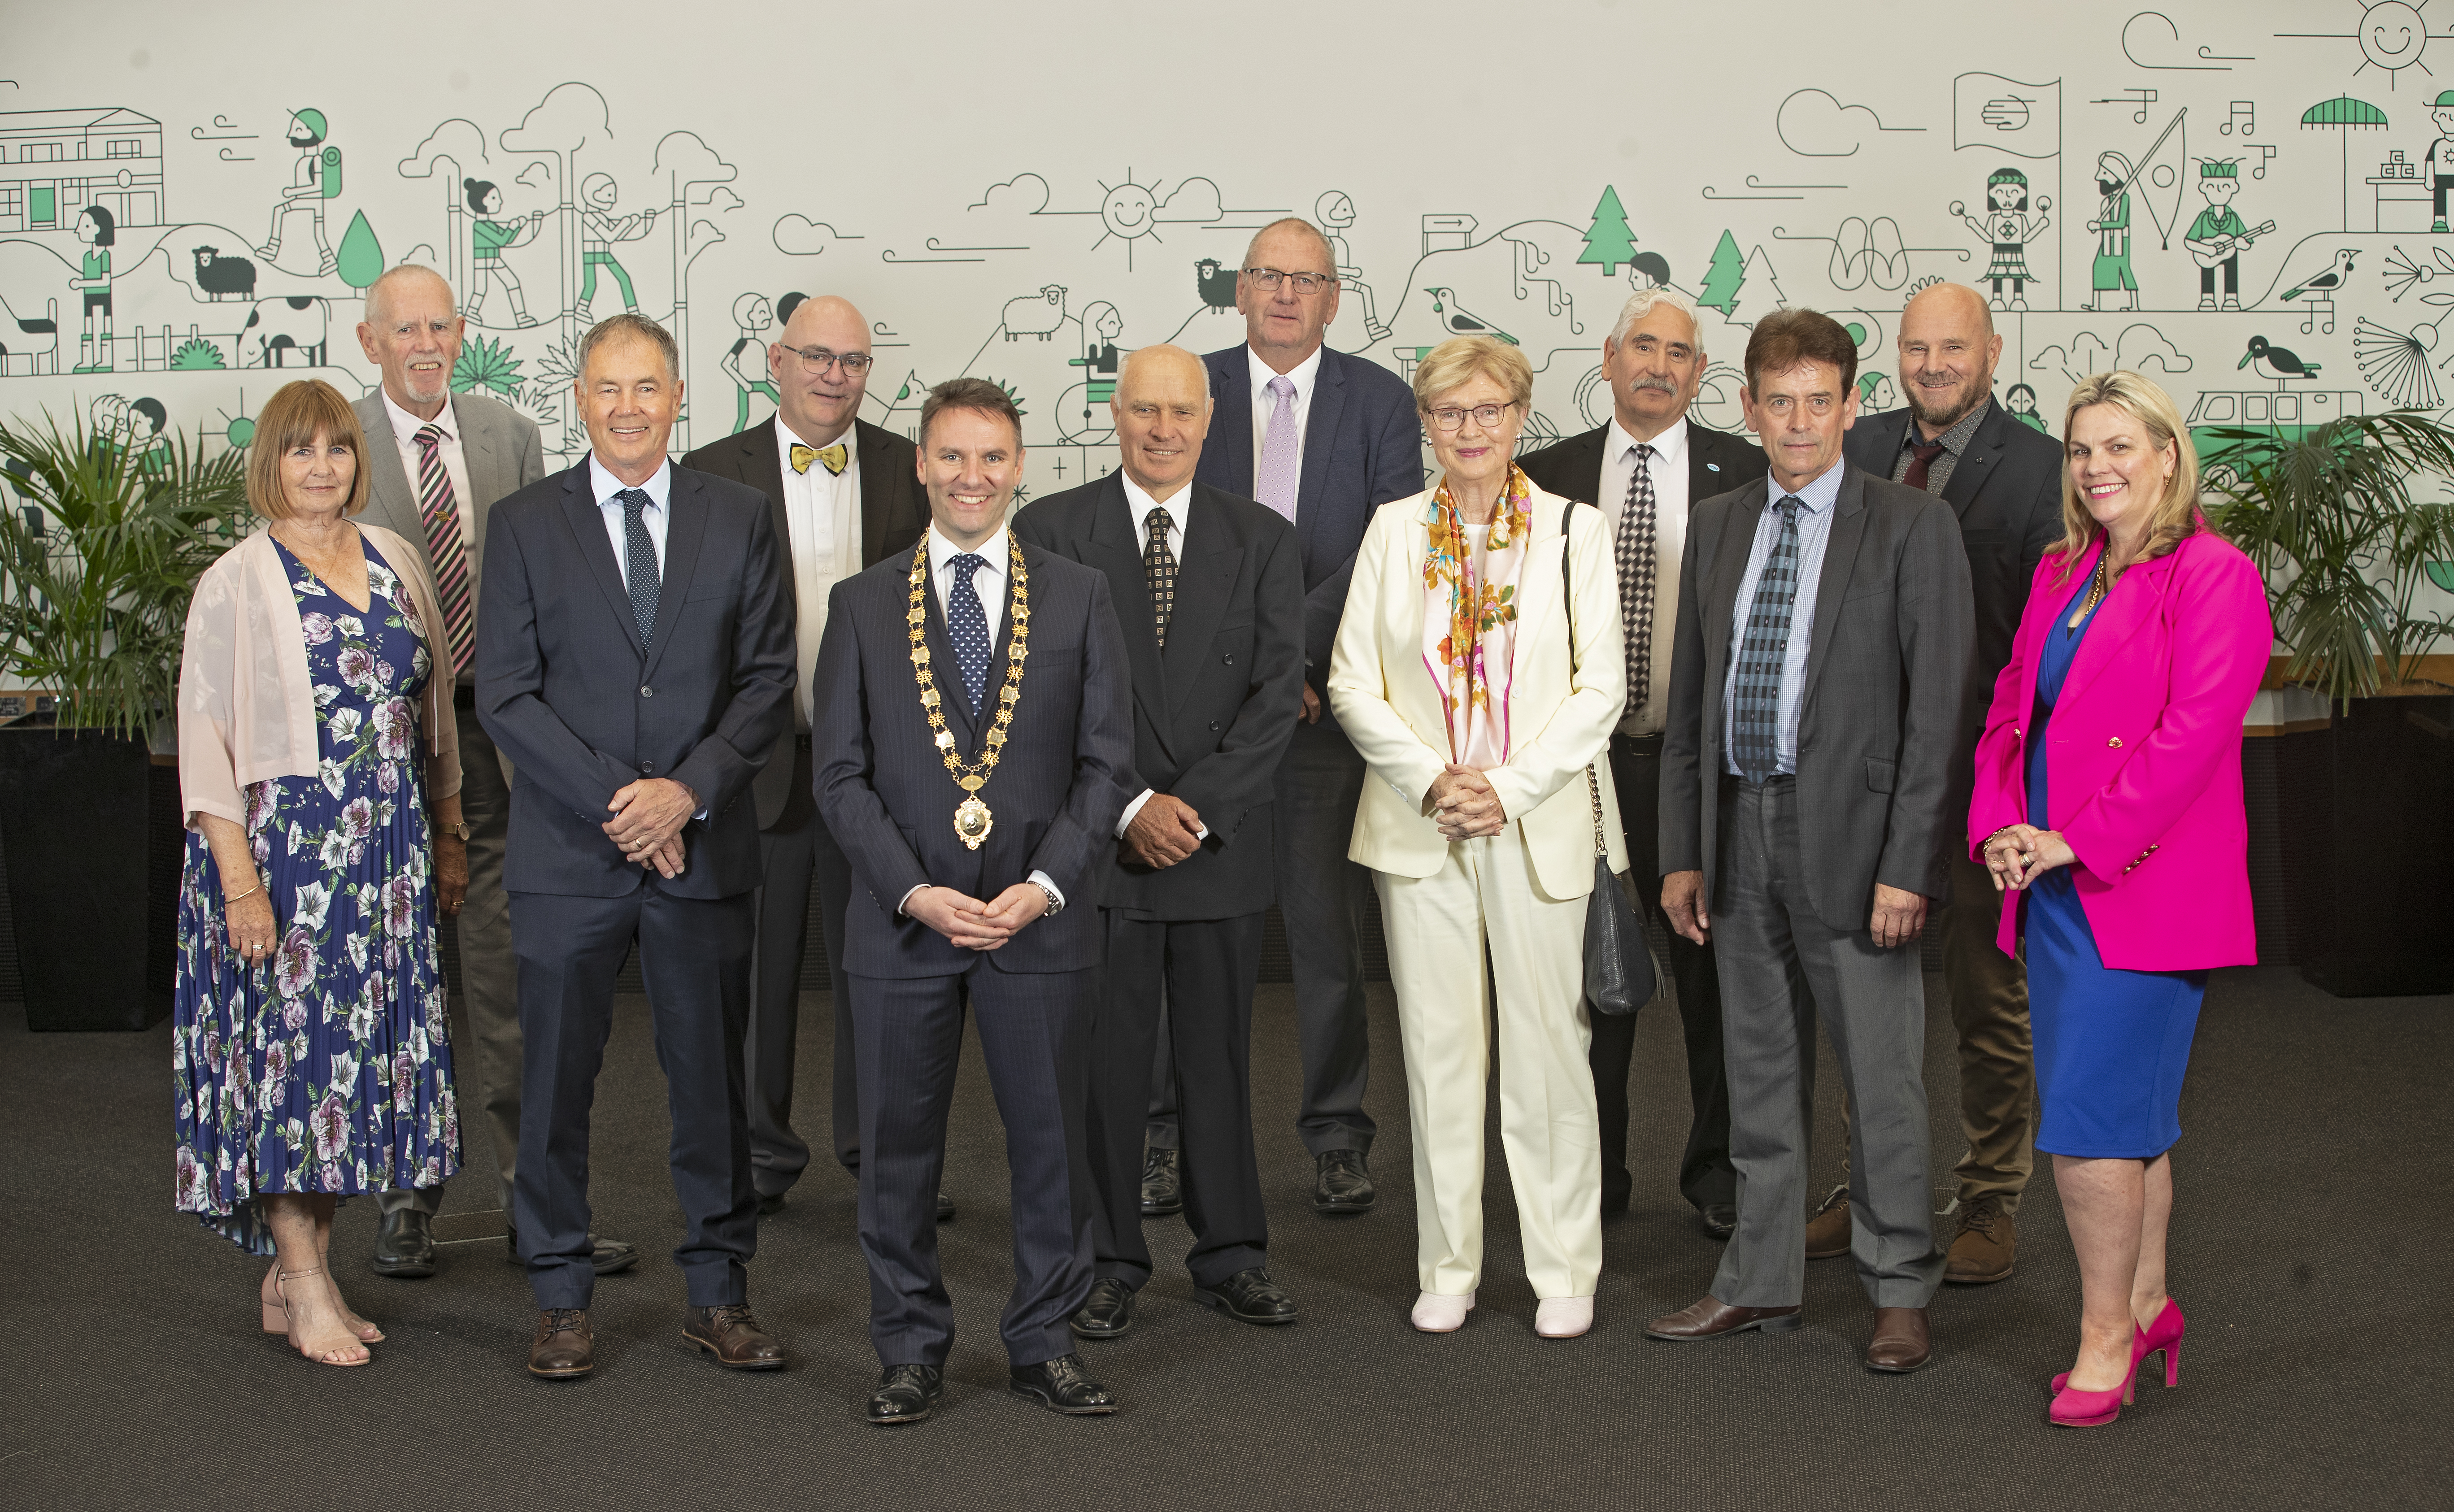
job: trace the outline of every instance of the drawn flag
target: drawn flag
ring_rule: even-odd
[[[2062,151],[2061,81],[2034,85],[1989,73],[1974,72],[1959,75],[1954,82],[1955,149],[1981,148],[1994,152],[2034,159],[2053,158]]]

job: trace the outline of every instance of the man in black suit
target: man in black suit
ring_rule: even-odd
[[[813,789],[810,678],[834,583],[887,557],[907,554],[926,527],[910,440],[857,418],[873,359],[869,323],[848,300],[823,295],[799,302],[767,354],[779,403],[774,418],[688,454],[681,465],[753,487],[768,498],[795,629],[796,689],[792,718],[753,785],[762,857],[751,1019],[744,1042],[754,1178],[762,1215],[778,1210],[809,1161],[809,1144],[791,1127],[801,977],[812,876],[818,889],[834,1019],[832,1136],[837,1159],[857,1175],[858,1121],[849,1004],[843,967],[844,917],[852,897],[850,861],[817,815]]]
[[[522,1254],[540,1310],[529,1368],[546,1379],[575,1379],[593,1369],[588,1182],[590,1111],[610,1021],[614,979],[635,939],[669,1090],[672,1174],[687,1234],[674,1255],[689,1284],[685,1337],[733,1369],[777,1369],[786,1358],[746,1306],[746,1265],[755,1249],[755,1216],[740,1065],[758,867],[757,827],[745,793],[788,718],[793,681],[792,624],[767,504],[754,491],[668,464],[665,447],[683,396],[674,344],[659,325],[628,313],[601,322],[581,340],[573,401],[591,435],[590,457],[497,503],[490,515],[477,654],[479,716],[514,770],[506,871],[526,1058],[514,1200]]]
[[[1861,420],[1845,438],[1846,458],[1860,468],[1941,496],[1959,519],[1974,590],[1977,661],[1950,768],[1948,813],[1963,817],[1969,807],[1974,750],[1995,680],[2008,660],[2039,559],[2062,535],[2062,457],[2058,442],[2022,423],[1992,399],[1993,374],[2003,347],[1982,295],[1963,285],[1937,284],[1921,292],[1904,307],[1896,339],[1904,408]],[[1961,845],[1951,848],[1950,897],[1941,917],[1945,972],[1959,1044],[1961,1110],[1966,1147],[1959,1165],[1955,1228],[1942,1279],[1976,1285],[2008,1278],[2016,1264],[2016,1211],[2033,1168],[2036,1093],[2024,967],[1996,945],[2001,902],[1985,871]],[[1836,1190],[1809,1228],[1809,1258],[1847,1253],[1850,1231],[1847,1202]]]
[[[1193,480],[1213,407],[1201,360],[1177,346],[1140,348],[1125,361],[1111,405],[1122,472],[1032,503],[1015,521],[1016,537],[1104,573],[1134,672],[1134,791],[1101,879],[1108,952],[1093,1032],[1088,1135],[1096,1200],[1094,1286],[1072,1329],[1083,1339],[1116,1338],[1131,1325],[1135,1297],[1154,1269],[1140,1224],[1144,1128],[1162,991],[1172,1023],[1170,1078],[1179,1090],[1185,1207],[1196,1242],[1188,1258],[1196,1300],[1238,1320],[1267,1325],[1296,1321],[1297,1306],[1266,1272],[1267,1230],[1249,1105],[1251,1005],[1272,882],[1274,779],[1297,719],[1302,681],[1302,570],[1294,528],[1278,514]]]
[[[1001,1320],[1014,1390],[1063,1414],[1107,1414],[1116,1401],[1082,1369],[1066,1324],[1090,1289],[1091,1206],[1084,1141],[1085,1050],[1103,940],[1097,899],[1134,758],[1129,665],[1103,574],[1015,540],[1003,522],[1024,465],[1018,411],[996,383],[967,377],[937,385],[922,407],[917,466],[933,516],[923,546],[836,584],[819,651],[814,726],[817,806],[849,857],[858,891],[846,917],[846,955],[861,1113],[858,1230],[872,1282],[872,1339],[884,1371],[867,1415],[881,1425],[924,1420],[940,1399],[954,1320],[936,1252],[935,1207],[966,996],[972,1002],[1011,1162],[1016,1284]]]
[[[1423,491],[1419,424],[1409,386],[1384,367],[1325,348],[1322,337],[1338,313],[1340,287],[1335,257],[1321,231],[1294,216],[1261,229],[1248,249],[1236,289],[1249,335],[1246,344],[1204,356],[1217,409],[1197,475],[1200,482],[1237,497],[1255,499],[1293,522],[1302,556],[1304,675],[1299,723],[1280,763],[1275,802],[1276,890],[1293,968],[1303,1074],[1297,1131],[1317,1162],[1315,1206],[1329,1215],[1367,1212],[1376,1199],[1367,1165],[1376,1123],[1363,1110],[1368,1047],[1358,922],[1367,877],[1346,856],[1365,767],[1332,714],[1322,690],[1357,551],[1376,507]],[[1154,1164],[1164,1168],[1174,1131],[1153,1129]]]
[[[1610,741],[1610,756],[1637,892],[1650,913],[1658,909],[1659,786],[1679,578],[1693,505],[1760,476],[1766,466],[1761,449],[1739,437],[1694,424],[1688,414],[1707,362],[1693,302],[1680,291],[1659,286],[1631,295],[1603,346],[1603,372],[1610,383],[1614,417],[1602,426],[1525,456],[1519,464],[1533,482],[1555,494],[1599,504],[1612,534],[1628,661],[1628,707]],[[1736,1223],[1736,1178],[1729,1152],[1729,1094],[1723,1068],[1720,978],[1712,947],[1671,935],[1668,960],[1681,1019],[1691,1099],[1691,1128],[1679,1169],[1680,1187],[1713,1238],[1728,1239]],[[1628,1090],[1637,1016],[1593,1016],[1590,1062],[1597,1087],[1605,1216],[1626,1211],[1633,1184],[1627,1166]]]

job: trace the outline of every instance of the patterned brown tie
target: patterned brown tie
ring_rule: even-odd
[[[1146,580],[1158,643],[1163,651],[1172,615],[1178,564],[1168,541],[1173,520],[1164,507],[1154,507],[1146,518],[1148,541],[1144,554]]]

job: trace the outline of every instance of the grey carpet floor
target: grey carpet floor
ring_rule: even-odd
[[[761,1230],[752,1300],[795,1353],[789,1372],[729,1376],[682,1344],[680,1282],[667,1257],[681,1229],[660,1158],[669,1124],[642,999],[623,1001],[595,1107],[597,1226],[639,1244],[648,1260],[597,1291],[598,1374],[580,1384],[538,1383],[522,1371],[532,1302],[497,1239],[450,1245],[438,1278],[403,1283],[366,1272],[373,1205],[345,1206],[332,1250],[352,1302],[391,1334],[367,1369],[314,1367],[254,1327],[258,1265],[171,1208],[168,1035],[42,1036],[0,1026],[0,1506],[11,1508],[572,1507],[1636,1508],[2444,1507],[2453,1503],[2454,1323],[2429,1295],[2453,1246],[2453,1000],[2336,1001],[2272,968],[2221,974],[2209,995],[2185,1097],[2172,1276],[2191,1320],[2181,1390],[2142,1385],[2137,1407],[2101,1432],[2048,1429],[2044,1379],[2069,1362],[2078,1284],[2049,1170],[2029,1190],[2016,1277],[1936,1299],[1937,1362],[1911,1378],[1875,1378],[1858,1365],[1870,1309],[1844,1261],[1811,1266],[1803,1331],[1680,1347],[1644,1341],[1642,1321],[1704,1291],[1718,1254],[1676,1192],[1672,1171],[1687,1114],[1674,1017],[1651,1010],[1639,1029],[1634,1211],[1609,1224],[1597,1330],[1575,1342],[1535,1340],[1503,1159],[1490,1139],[1487,1283],[1470,1326],[1447,1339],[1413,1335],[1413,1192],[1402,1071],[1388,988],[1373,989],[1378,1211],[1335,1221],[1309,1209],[1309,1160],[1291,1130],[1297,1081],[1290,990],[1265,986],[1256,1011],[1257,1117],[1277,1274],[1306,1310],[1297,1327],[1263,1331],[1222,1320],[1190,1299],[1179,1220],[1149,1224],[1162,1264],[1131,1337],[1084,1352],[1128,1407],[1110,1420],[1061,1421],[1007,1396],[995,1320],[1011,1280],[1001,1133],[976,1047],[961,1068],[946,1184],[962,1211],[941,1235],[959,1323],[947,1404],[930,1424],[881,1432],[857,1417],[875,1373],[850,1180],[821,1163]],[[1947,1021],[1930,1013],[1927,1063],[1938,1185],[1961,1151]],[[827,1003],[805,1000],[801,1124],[824,1138]],[[491,1228],[492,1181],[463,1177],[445,1206],[463,1229]],[[1835,1078],[1820,1092],[1818,1176],[1837,1165]],[[470,1167],[492,1168],[473,1119]]]

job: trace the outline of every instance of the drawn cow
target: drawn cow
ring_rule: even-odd
[[[1237,270],[1231,268],[1223,269],[1217,258],[1203,258],[1197,263],[1197,292],[1211,313],[1217,313],[1232,310],[1236,305]]]
[[[219,302],[226,294],[245,299],[252,296],[257,272],[255,264],[247,258],[220,255],[216,247],[201,246],[192,249],[196,284],[212,301]]]
[[[240,366],[286,367],[286,351],[298,352],[307,367],[322,367],[327,361],[329,301],[319,296],[292,296],[258,299],[233,345],[240,354]]]
[[[1026,333],[1047,341],[1061,325],[1065,315],[1064,303],[1067,291],[1061,285],[1045,286],[1036,293],[1009,300],[1003,309],[1001,325],[1007,340],[1012,342]]]

